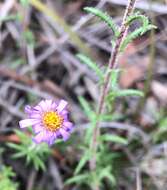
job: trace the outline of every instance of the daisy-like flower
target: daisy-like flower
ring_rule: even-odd
[[[68,120],[68,112],[66,108],[68,103],[66,101],[62,100],[61,100],[57,103],[52,100],[42,100],[39,104],[33,107],[29,106],[25,106],[25,111],[28,115],[28,119],[21,120],[19,123],[21,129],[22,128],[32,126],[34,132],[36,136],[35,136],[33,140],[37,143],[45,142],[51,145],[55,142],[56,139],[61,138],[65,141],[68,139],[73,128],[73,124]]]

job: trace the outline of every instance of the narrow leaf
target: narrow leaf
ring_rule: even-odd
[[[79,163],[76,168],[74,173],[75,175],[78,174],[85,165],[86,163],[89,159],[90,158],[90,154],[89,149],[87,152],[86,150],[80,161],[79,162]]]
[[[16,144],[12,143],[7,143],[7,146],[13,149],[20,151],[24,150],[23,149],[22,147]]]
[[[113,89],[117,87],[118,83],[118,79],[120,71],[120,69],[115,69],[111,71],[111,88]]]
[[[80,98],[78,98],[81,105],[85,113],[91,121],[94,120],[95,116],[95,114],[92,109],[88,102],[81,96],[78,97]]]
[[[115,135],[107,134],[105,134],[101,136],[100,139],[102,141],[112,142],[126,145],[128,144],[128,142],[125,138]]]
[[[110,91],[107,97],[107,99],[111,100],[118,97],[134,96],[139,96],[143,97],[144,95],[142,91],[137,90],[133,89],[129,89],[123,90],[119,89],[121,90]]]
[[[144,96],[143,92],[138,90],[132,89],[128,89],[124,90],[121,90],[116,93],[117,95],[118,96],[122,96],[120,97],[127,96],[142,96],[143,97]]]
[[[98,17],[103,21],[111,28],[113,32],[115,37],[118,37],[119,35],[119,31],[117,26],[114,22],[113,20],[107,13],[103,12],[100,10],[96,8],[92,7],[85,7],[84,10],[88,12],[93,14]]]
[[[26,155],[26,151],[22,151],[24,152],[19,152],[12,155],[12,158],[16,159],[17,158],[24,157]]]
[[[141,21],[142,25],[142,26],[138,28],[126,36],[126,37],[122,43],[120,49],[121,52],[124,51],[124,50],[129,43],[136,38],[142,35],[148,31],[152,29],[156,29],[157,27],[153,25],[152,26],[149,22],[149,19],[145,16],[138,13],[140,12],[138,12],[133,15],[128,17],[128,18],[126,22],[127,25],[130,25],[133,21],[137,20]]]
[[[112,184],[114,185],[116,183],[115,178],[112,174],[111,172],[111,168],[109,167],[107,167],[103,169],[100,171],[99,179],[102,180],[104,178],[108,178],[108,179],[111,183]]]
[[[127,35],[126,37],[122,43],[120,49],[121,52],[123,52],[129,43],[130,43],[142,33],[143,29],[142,27],[140,28],[139,28]]]
[[[81,62],[87,65],[93,70],[94,70],[97,75],[100,79],[103,79],[103,73],[102,72],[95,62],[94,62],[89,58],[82,54],[77,54],[77,56],[80,60]]]
[[[82,182],[87,180],[89,178],[88,174],[80,174],[82,175],[78,175],[71,178],[66,181],[65,184],[79,183],[83,183]],[[86,182],[85,181],[85,183],[86,183]]]

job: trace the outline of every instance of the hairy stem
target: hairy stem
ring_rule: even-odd
[[[98,147],[98,138],[100,134],[99,123],[99,117],[103,112],[105,100],[106,95],[107,95],[110,83],[110,77],[112,69],[116,68],[117,66],[117,62],[119,54],[119,50],[122,42],[127,33],[128,27],[125,23],[126,23],[126,20],[133,12],[136,0],[129,0],[127,5],[125,13],[123,19],[120,29],[120,34],[116,41],[116,43],[114,47],[109,60],[108,67],[104,81],[100,98],[98,107],[97,116],[97,120],[94,127],[93,136],[92,142],[90,146],[91,146],[92,151],[93,155],[91,160],[90,161],[89,166],[90,164],[90,170],[93,171],[96,169],[96,154]],[[99,190],[99,187],[95,185],[94,190]]]

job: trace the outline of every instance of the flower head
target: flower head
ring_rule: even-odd
[[[28,115],[28,119],[21,120],[19,123],[21,129],[22,128],[32,126],[34,132],[36,136],[34,137],[34,141],[37,143],[45,142],[49,144],[50,145],[54,143],[56,139],[61,138],[65,141],[68,139],[73,128],[73,124],[68,120],[68,112],[66,108],[66,107],[68,103],[64,100],[60,100],[58,104],[52,100],[42,100],[39,104],[33,107],[29,106],[25,106],[25,111]]]

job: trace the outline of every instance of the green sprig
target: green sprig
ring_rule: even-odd
[[[136,38],[142,35],[148,31],[152,29],[156,29],[157,27],[154,25],[150,24],[149,20],[146,16],[142,15],[138,12],[133,15],[129,16],[126,22],[126,26],[127,24],[128,26],[134,22],[135,20],[139,20],[142,24],[143,25],[132,32],[128,34],[122,43],[120,49],[120,50],[122,53],[130,42],[131,42]]]
[[[82,54],[78,54],[76,55],[79,60],[83,63],[85,64],[93,70],[102,81],[103,78],[103,73],[94,61],[93,61],[88,57]]]
[[[84,10],[88,12],[93,14],[98,17],[103,21],[110,27],[108,28],[111,28],[113,32],[115,37],[118,37],[119,35],[119,31],[117,26],[114,22],[112,18],[105,12],[103,12],[100,10],[96,8],[90,7],[85,7]]]

